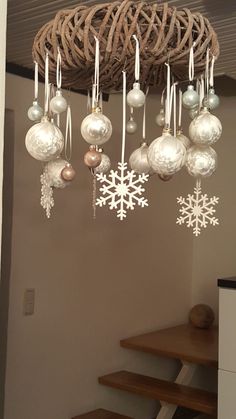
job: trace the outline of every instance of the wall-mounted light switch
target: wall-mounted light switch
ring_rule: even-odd
[[[24,315],[32,315],[34,314],[35,298],[35,289],[26,289],[24,295],[23,311]]]

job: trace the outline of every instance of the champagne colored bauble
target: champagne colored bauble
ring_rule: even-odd
[[[70,163],[67,163],[65,167],[62,169],[61,174],[62,179],[64,179],[66,181],[72,181],[74,178],[76,174],[76,173],[74,169]]]
[[[163,176],[170,176],[178,172],[183,166],[185,162],[186,153],[186,149],[182,142],[177,138],[170,134],[169,130],[163,130],[163,134],[152,142],[149,147],[148,152],[148,157],[149,163],[152,169],[157,173]]]
[[[90,146],[89,150],[84,156],[84,162],[86,166],[90,168],[94,168],[100,165],[102,159],[101,154],[100,152],[96,150],[96,146]]]
[[[220,120],[215,116],[210,113],[207,108],[203,108],[200,112],[199,116],[196,117],[191,123],[189,127],[189,133],[190,139],[194,142],[192,143],[198,144],[204,146],[209,146],[217,142],[221,136],[222,130],[222,126]]]
[[[186,150],[190,148],[191,144],[191,142],[188,137],[187,137],[183,134],[182,130],[179,130],[177,133],[177,138],[182,142],[186,149]]]
[[[209,177],[214,173],[217,167],[217,154],[214,149],[210,147],[205,147],[193,146],[187,151],[186,163],[186,167],[189,174],[197,178]]]
[[[83,119],[81,126],[81,134],[85,141],[90,144],[95,145],[101,145],[107,142],[110,138],[112,134],[112,125],[110,120],[101,112],[100,108],[97,109]]]
[[[158,126],[163,127],[165,124],[165,113],[163,108],[161,108],[159,114],[156,116],[155,121]]]
[[[140,88],[140,83],[137,83],[137,82],[133,84],[133,89],[127,93],[127,102],[130,107],[138,108],[143,106],[146,98],[144,93]]]
[[[209,90],[208,97],[205,97],[204,100],[204,104],[208,109],[213,110],[217,108],[219,106],[220,102],[219,96],[215,94],[215,90],[212,88],[210,89]]]
[[[63,170],[66,166],[68,164],[66,160],[59,158],[56,159],[51,161],[46,164],[45,169],[44,169],[48,176],[50,180],[50,185],[56,188],[60,188],[62,189],[66,187],[70,182],[67,181],[62,178],[61,174]]]
[[[189,115],[192,120],[198,116],[199,112],[199,105],[196,105],[196,106],[190,109],[189,111]]]
[[[37,160],[44,161],[49,161],[54,159],[59,156],[63,149],[64,144],[64,140],[63,135],[59,128],[53,123],[49,121],[47,117],[43,117],[40,123],[36,124],[30,128],[26,135],[25,142],[26,148],[30,155]]]
[[[65,98],[63,96],[61,90],[57,90],[56,93],[56,95],[51,99],[50,104],[50,109],[53,113],[58,114],[59,114],[66,111],[67,107],[67,102]]]
[[[100,166],[95,167],[94,172],[95,174],[99,174],[101,173],[105,174],[106,173],[110,170],[111,164],[110,158],[105,154],[102,151],[101,156],[101,161],[99,165]]]
[[[134,120],[132,116],[131,116],[127,122],[126,127],[126,132],[129,134],[134,134],[137,130],[137,124],[135,120]]]
[[[129,163],[131,168],[135,173],[142,174],[142,173],[147,174],[151,174],[154,172],[151,168],[149,163],[147,153],[148,155],[148,146],[146,142],[143,142],[139,148],[134,151],[131,155],[129,159]]]
[[[189,321],[194,327],[202,329],[208,329],[213,325],[215,317],[214,312],[210,306],[203,304],[198,304],[193,307],[190,311],[189,316]]]
[[[31,121],[38,122],[40,121],[43,116],[43,110],[40,106],[37,101],[34,101],[32,106],[28,109],[28,117]]]
[[[190,109],[194,107],[199,104],[199,97],[198,93],[194,90],[194,86],[189,84],[187,90],[183,93],[182,100],[183,106],[188,109]]]

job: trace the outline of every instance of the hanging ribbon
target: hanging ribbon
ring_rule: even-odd
[[[103,111],[103,96],[102,92],[100,92],[99,99],[99,107],[101,110],[102,113]]]
[[[182,122],[182,91],[179,87],[179,100],[178,113],[179,111],[178,116],[178,129],[181,130]]]
[[[88,89],[87,94],[87,114],[90,114],[91,112],[91,101],[90,92]]]
[[[71,109],[70,105],[68,105],[67,110],[66,124],[65,141],[65,157],[68,162],[71,160],[72,154],[72,120]]]
[[[34,101],[36,101],[37,103],[38,97],[38,64],[35,60],[34,62],[35,66],[34,77],[35,75],[34,80],[35,78],[34,83]]]
[[[45,66],[45,95],[44,108],[44,112],[46,116],[48,114],[49,106],[50,86],[49,88],[49,58],[48,51],[46,51]]]
[[[100,59],[99,50],[99,41],[97,37],[93,37],[95,38],[95,71],[94,78],[95,92],[95,96],[96,106],[98,106],[99,98],[99,57]],[[95,103],[92,104],[95,105]]]
[[[133,39],[134,38],[136,43],[135,54],[135,81],[138,82],[139,82],[140,74],[140,53],[139,42],[136,35],[133,35]]]
[[[56,76],[57,88],[58,90],[61,89],[62,82],[62,78],[61,63],[62,62],[61,55],[59,47],[57,49],[57,63]]]
[[[208,47],[207,49],[206,56],[206,60],[205,77],[205,87],[206,91],[205,92],[208,97],[209,89],[209,53],[210,51]]]
[[[200,82],[200,86],[199,90],[200,88],[199,92],[200,90],[199,99],[200,97],[199,104],[199,111],[201,108],[202,104],[205,94],[205,83],[203,75],[202,74]]]
[[[125,160],[125,149],[126,131],[126,73],[125,71],[121,72],[123,73],[123,116],[122,135],[122,146],[121,159],[121,163],[124,164]]]
[[[148,95],[149,89],[149,85],[146,90],[146,92],[145,96],[146,96],[143,109],[143,124],[142,137],[145,142],[146,136],[146,105],[147,101],[146,100]]]
[[[216,58],[213,54],[212,58],[210,72],[210,78],[209,83],[211,88],[214,88],[214,67]]]
[[[170,102],[171,98],[170,91],[170,65],[167,63],[164,64],[167,66],[167,84],[166,93],[165,110],[165,124],[168,129],[170,126],[170,116],[171,118],[170,111]]]
[[[173,112],[174,128],[174,137],[176,137],[176,83],[173,83],[172,89],[173,91]]]
[[[194,52],[195,42],[194,42],[190,49],[189,58],[189,81],[192,82],[194,78]]]

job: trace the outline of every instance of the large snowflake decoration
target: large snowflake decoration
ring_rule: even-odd
[[[141,196],[145,190],[142,185],[148,180],[149,176],[148,174],[141,174],[137,175],[133,170],[129,171],[127,169],[127,163],[118,163],[118,171],[111,170],[109,174],[107,175],[101,173],[96,175],[99,182],[103,184],[100,189],[103,195],[97,198],[96,205],[101,207],[108,204],[110,210],[115,209],[117,210],[117,217],[121,220],[126,219],[127,210],[133,210],[136,204],[142,207],[148,206],[148,200]]]
[[[206,228],[209,223],[214,226],[218,225],[219,223],[218,219],[214,215],[216,211],[214,207],[219,202],[219,198],[214,196],[210,198],[208,198],[207,194],[202,194],[201,188],[201,184],[197,183],[194,189],[194,194],[188,194],[187,198],[183,198],[182,196],[177,198],[177,202],[182,206],[179,210],[181,216],[177,220],[177,224],[181,225],[186,223],[187,227],[193,227],[193,233],[195,236],[199,236],[202,228]]]

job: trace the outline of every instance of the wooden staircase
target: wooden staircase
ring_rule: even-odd
[[[214,368],[218,368],[218,329],[215,327],[209,330],[197,329],[188,324],[179,326],[137,336],[122,340],[120,345],[124,348],[140,351],[153,354],[160,356],[181,360],[183,366],[175,382],[171,382],[148,376],[142,375],[127,371],[119,371],[98,378],[100,384],[120,390],[126,391],[149,399],[161,401],[162,407],[156,419],[180,417],[187,418],[191,416],[175,416],[177,407],[179,406],[196,411],[196,416],[201,413],[216,417],[217,411],[217,395],[207,391],[188,386],[195,371],[198,365]],[[86,414],[73,419],[132,419],[114,413],[102,410],[99,410]]]

